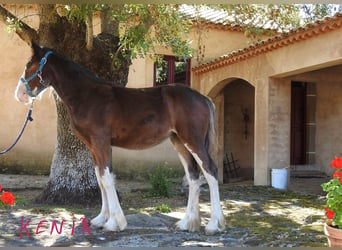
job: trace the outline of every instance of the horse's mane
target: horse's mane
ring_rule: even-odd
[[[111,82],[100,77],[95,73],[91,71],[87,68],[56,51],[55,49],[43,48],[42,49],[44,54],[49,50],[53,51],[53,55],[60,61],[61,61],[61,67],[65,67],[71,72],[79,73],[79,75],[95,80],[97,80],[93,82],[102,83],[103,83],[111,85]],[[39,61],[41,58],[36,59]],[[33,57],[37,56],[38,55],[34,55]]]

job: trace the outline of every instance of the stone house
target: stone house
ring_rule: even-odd
[[[128,87],[150,87],[156,84],[179,80],[207,95],[215,102],[218,122],[218,143],[215,158],[219,167],[219,179],[223,182],[223,158],[226,153],[233,153],[240,166],[239,175],[247,179],[253,179],[256,185],[270,185],[270,168],[292,165],[292,169],[318,170],[329,174],[329,163],[331,158],[342,153],[341,147],[338,143],[342,136],[338,123],[342,118],[342,99],[338,96],[341,90],[342,34],[342,17],[339,13],[333,17],[285,34],[268,37],[254,45],[250,45],[240,28],[229,24],[217,13],[210,18],[207,12],[207,20],[201,41],[198,40],[198,33],[195,27],[190,35],[195,49],[199,48],[200,41],[202,50],[197,50],[200,59],[194,58],[187,62],[183,62],[174,57],[170,51],[161,48],[157,49],[157,53],[164,56],[164,64],[158,66],[148,57],[135,60],[130,69]],[[48,173],[51,160],[56,141],[56,113],[53,99],[46,93],[41,100],[36,102],[33,114],[35,121],[30,124],[23,138],[13,152],[0,157],[0,165],[3,172],[21,172]],[[0,148],[4,148],[13,141],[23,122],[27,108],[13,99],[13,92],[16,84],[30,55],[30,48],[16,37],[8,35],[4,30],[4,25],[0,23],[0,49],[1,53],[0,68],[2,83],[0,87],[1,120],[0,138]],[[166,165],[181,169],[178,158],[170,143],[166,142],[152,149],[140,151],[132,151],[113,148],[113,165],[118,174],[128,175],[141,171],[145,171],[154,165]],[[191,15],[191,10],[185,9],[185,15]],[[167,74],[160,74],[160,70],[166,70]]]
[[[342,131],[340,127],[342,108],[341,90],[342,76],[342,14],[337,14],[333,17],[318,21],[303,28],[269,38],[256,44],[237,51],[230,52],[210,62],[193,68],[192,73],[192,86],[210,97],[215,101],[217,109],[219,129],[218,158],[222,158],[225,151],[233,151],[241,161],[242,172],[249,176],[253,176],[255,185],[270,185],[270,169],[289,166],[294,170],[320,171],[328,174],[332,173],[329,167],[331,159],[342,154]],[[242,110],[249,116],[248,122],[244,122]]]

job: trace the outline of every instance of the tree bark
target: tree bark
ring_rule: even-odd
[[[42,193],[37,197],[36,201],[49,204],[89,204],[99,203],[101,197],[97,182],[93,165],[92,158],[87,147],[74,135],[71,129],[69,115],[64,104],[60,101],[58,96],[54,95],[56,103],[58,117],[57,126],[57,143],[52,162],[49,180]]]
[[[87,29],[86,36],[86,47],[88,51],[91,51],[93,47],[93,19],[92,14],[88,13],[86,17],[86,25]]]

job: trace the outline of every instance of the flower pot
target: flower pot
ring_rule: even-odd
[[[324,232],[326,235],[328,239],[329,246],[331,247],[335,247],[342,246],[342,229],[340,229],[330,226],[326,223],[324,225]]]

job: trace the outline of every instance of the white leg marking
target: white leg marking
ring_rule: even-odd
[[[210,189],[211,211],[211,218],[205,229],[207,235],[211,235],[224,230],[225,226],[225,222],[222,210],[220,203],[219,191],[218,186],[218,181],[211,175],[203,171],[204,175],[207,180]]]
[[[200,189],[199,180],[193,181],[195,180],[188,180],[189,182],[189,193],[188,202],[187,206],[186,213],[183,219],[176,223],[177,227],[181,230],[187,230],[191,232],[200,230],[201,219],[200,221],[199,204],[199,193]]]
[[[199,208],[199,202],[200,184],[200,180],[191,180],[188,169],[188,167],[187,163],[182,156],[182,155],[179,154],[179,158],[180,158],[185,170],[186,175],[189,185],[189,193],[187,206],[186,213],[183,219],[176,223],[177,228],[181,230],[198,231],[200,228],[201,221],[200,217]]]
[[[98,167],[95,167],[95,171],[98,183],[101,191],[102,205],[101,211],[99,215],[93,219],[91,221],[91,225],[95,226],[96,227],[103,227],[103,226],[107,220],[109,215],[109,211],[108,202],[107,198],[106,191],[104,188],[103,184],[102,184]]]
[[[188,145],[189,144],[184,144],[184,145],[187,149],[192,155],[195,159],[197,163],[198,163],[202,170],[203,170],[203,161],[199,158],[197,154],[192,151]]]
[[[222,210],[220,203],[219,191],[218,186],[218,181],[211,175],[206,172],[203,166],[203,162],[198,155],[191,150],[187,144],[185,144],[185,146],[193,156],[200,167],[208,183],[210,191],[211,211],[211,218],[208,224],[205,229],[207,235],[211,235],[224,230],[225,226],[225,222]]]
[[[100,177],[104,188],[106,190],[106,194],[108,202],[109,216],[108,220],[104,225],[104,229],[108,231],[121,231],[125,229],[127,225],[127,222],[120,205],[118,199],[115,187],[114,178],[113,174],[111,173],[110,172],[108,167],[107,166],[104,170],[104,175]]]

